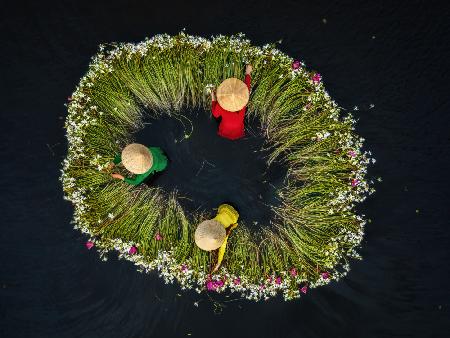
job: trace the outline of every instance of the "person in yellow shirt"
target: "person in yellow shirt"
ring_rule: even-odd
[[[195,234],[195,242],[198,247],[206,251],[212,251],[218,249],[218,257],[216,265],[212,271],[214,272],[218,270],[223,259],[226,249],[228,238],[232,230],[238,226],[237,221],[239,217],[239,213],[229,204],[223,204],[219,206],[217,214],[213,219],[204,221],[198,225]]]

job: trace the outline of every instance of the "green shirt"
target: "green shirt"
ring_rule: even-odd
[[[133,178],[124,178],[124,181],[132,185],[139,185],[151,175],[155,172],[159,172],[164,170],[167,166],[168,161],[161,148],[157,147],[148,147],[148,151],[149,150],[153,157],[153,162],[152,166],[149,170],[144,173],[140,174],[136,174]],[[117,164],[121,163],[121,154],[117,154],[112,163]]]

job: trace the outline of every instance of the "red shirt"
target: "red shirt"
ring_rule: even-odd
[[[215,118],[223,117],[222,118],[218,131],[218,135],[233,140],[238,139],[244,136],[244,118],[246,107],[242,108],[241,110],[236,112],[232,112],[228,111],[221,107],[217,101],[212,101],[212,113]],[[250,92],[250,87],[251,79],[250,75],[245,75],[244,84],[245,82]]]

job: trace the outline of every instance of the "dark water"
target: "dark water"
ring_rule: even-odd
[[[240,213],[240,220],[253,230],[257,230],[262,226],[269,226],[269,220],[275,217],[270,206],[279,206],[280,202],[275,192],[277,188],[282,188],[287,169],[278,163],[267,167],[266,161],[269,153],[263,136],[258,128],[259,124],[256,120],[247,122],[245,137],[234,141],[217,136],[218,121],[212,117],[210,112],[189,110],[182,113],[186,117],[154,119],[148,119],[145,128],[135,134],[135,141],[144,144],[161,147],[169,158],[168,166],[164,172],[159,173],[147,181],[148,185],[160,187],[166,191],[178,191],[180,195],[179,201],[188,213],[202,210],[210,212],[224,202],[232,204]]]
[[[0,105],[2,130],[0,137],[2,164],[0,179],[1,202],[0,265],[0,337],[187,337],[324,337],[449,337],[450,324],[448,179],[450,118],[448,54],[449,28],[449,5],[419,1],[386,1],[360,2],[340,1],[288,2],[248,1],[232,5],[228,2],[208,2],[204,4],[161,2],[155,7],[152,2],[122,1],[55,1],[52,5],[31,0],[1,5],[0,31],[1,39]],[[280,49],[305,61],[309,67],[319,70],[331,95],[345,108],[359,107],[359,131],[378,160],[370,175],[384,177],[376,194],[362,206],[362,211],[371,219],[361,252],[365,260],[351,263],[352,270],[345,280],[310,292],[300,300],[286,303],[278,299],[257,303],[221,298],[219,306],[204,295],[180,291],[179,286],[166,286],[156,275],[140,275],[131,264],[112,259],[106,263],[100,261],[94,251],[87,251],[83,245],[85,238],[70,228],[71,206],[62,200],[62,191],[58,181],[60,164],[67,150],[63,127],[65,115],[64,103],[85,71],[99,43],[114,41],[137,41],[160,32],[175,34],[185,27],[188,33],[207,36],[218,33],[244,32],[257,44],[283,39]]]

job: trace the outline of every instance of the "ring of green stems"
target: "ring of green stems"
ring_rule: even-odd
[[[74,203],[74,226],[88,235],[102,255],[116,249],[120,257],[133,261],[142,271],[157,269],[167,282],[178,280],[184,288],[224,290],[238,291],[250,299],[266,298],[281,292],[287,300],[298,297],[305,288],[318,286],[340,278],[349,270],[349,258],[360,258],[356,251],[363,237],[364,217],[355,213],[354,206],[373,191],[365,177],[370,153],[361,151],[363,139],[354,134],[354,120],[351,115],[341,116],[341,110],[328,94],[315,72],[307,70],[302,63],[293,66],[293,59],[271,45],[254,46],[241,34],[234,36],[219,36],[208,39],[188,35],[183,32],[175,36],[159,35],[138,44],[118,44],[102,45],[68,103],[68,114],[66,125],[69,149],[63,164],[62,181],[66,198]],[[215,275],[210,273],[216,254],[200,250],[194,243],[193,236],[197,223],[212,216],[212,211],[202,211],[188,216],[178,202],[179,194],[144,185],[135,187],[111,178],[108,164],[125,145],[134,141],[133,134],[144,126],[144,120],[169,116],[184,121],[190,120],[183,113],[188,108],[210,109],[210,89],[229,77],[242,77],[246,64],[253,64],[252,89],[245,119],[257,119],[267,141],[264,147],[270,150],[267,165],[277,160],[288,168],[284,186],[277,193],[282,205],[272,208],[275,216],[262,225],[259,232],[251,232],[247,226],[252,220],[242,219],[230,238],[222,267]],[[138,250],[134,256],[128,253],[132,245]]]

